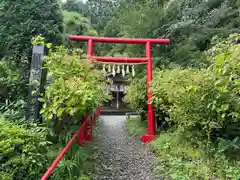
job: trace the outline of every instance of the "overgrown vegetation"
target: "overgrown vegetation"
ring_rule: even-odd
[[[25,124],[17,125],[1,117],[0,121],[1,131],[0,135],[1,139],[0,144],[1,144],[0,153],[1,161],[0,172],[0,178],[4,180],[21,179],[33,179],[31,180],[40,179],[47,169],[49,167],[60,151],[69,141],[79,127],[78,125],[73,126],[58,139],[50,127],[46,126],[46,124],[39,125],[33,124]],[[77,144],[73,144],[68,152],[61,161],[57,168],[50,177],[50,179],[62,180],[69,179],[73,180],[76,179],[87,179],[91,174],[92,155],[93,151],[92,146],[85,144],[84,149],[79,147]]]
[[[80,49],[71,51],[61,46],[51,48],[48,57],[45,58],[45,65],[49,72],[48,82],[45,93],[39,100],[44,103],[41,111],[43,118],[42,124],[32,123],[26,122],[24,118],[24,101],[13,102],[1,107],[1,139],[0,143],[2,148],[0,153],[1,161],[1,179],[39,179],[47,169],[48,167],[56,157],[62,148],[64,148],[78,128],[82,117],[88,113],[95,110],[98,105],[108,98],[104,85],[105,81],[102,74],[98,71],[94,69],[93,65],[88,61]],[[73,145],[52,175],[51,179],[78,179],[81,177],[87,179],[91,172],[87,167],[87,163],[91,160],[91,145],[86,149],[80,149],[78,145]]]
[[[125,103],[127,103],[132,109],[136,109],[139,114],[141,115],[141,119],[144,120],[146,119],[147,110],[146,97],[147,99],[146,88],[146,79],[144,78],[140,79],[133,79],[127,90],[127,92],[124,98]],[[136,90],[138,90],[138,93],[136,93]]]
[[[126,122],[126,125],[128,133],[133,136],[138,136],[138,137],[142,135],[146,132],[147,126],[147,121],[142,121],[138,119],[140,118],[135,117],[137,118],[128,118]]]
[[[176,131],[172,132],[162,133],[156,140],[151,143],[151,147],[153,150],[160,158],[159,164],[156,168],[155,172],[160,175],[166,177],[170,177],[173,179],[183,179],[181,180],[190,179],[210,179],[208,178],[223,180],[227,179],[231,179],[238,180],[240,172],[239,169],[239,161],[229,159],[229,157],[225,156],[223,152],[225,148],[230,146],[230,143],[221,142],[221,144],[208,146],[203,143],[201,147],[192,145],[192,142],[188,142],[184,136],[182,136],[181,131]]]
[[[159,173],[174,179],[185,179],[194,178],[207,179],[211,178],[218,179],[239,179],[240,175],[239,165],[240,163],[240,139],[239,126],[240,122],[239,115],[240,110],[239,99],[239,68],[240,58],[239,60],[240,45],[237,40],[240,36],[239,34],[233,34],[228,38],[219,42],[206,52],[212,65],[208,69],[180,68],[157,70],[154,75],[151,88],[153,96],[152,102],[153,102],[158,119],[162,124],[161,128],[165,133],[161,134],[157,140],[152,143],[152,147],[163,160],[160,165]],[[142,108],[142,98],[146,96],[146,91],[134,91],[138,94],[133,95],[133,89],[129,89],[127,93],[127,97],[136,97],[139,99],[132,102],[133,106]],[[135,82],[130,88],[135,87]],[[161,168],[162,164],[166,165]]]
[[[1,17],[0,36],[0,47],[1,49],[0,58],[7,56],[7,57],[15,55],[16,57],[14,60],[20,64],[19,58],[23,55],[27,55],[27,56],[31,54],[31,38],[41,33],[46,38],[48,42],[53,42],[56,46],[60,44],[62,40],[63,24],[62,25],[63,20],[59,2],[58,0],[47,1],[47,0],[20,1],[14,2],[16,1],[2,0],[0,4]]]
[[[1,139],[0,144],[1,169],[0,178],[5,180],[18,179],[34,179],[43,173],[49,163],[46,154],[47,150],[49,147],[49,143],[43,136],[42,132],[32,131],[22,126],[17,126],[13,124],[2,118],[0,120],[1,129],[0,138]]]
[[[100,11],[97,17],[99,23],[106,19],[106,25],[102,32],[104,36],[130,37],[157,38],[167,37],[171,39],[171,46],[154,46],[153,49],[154,62],[156,66],[160,67],[164,65],[168,65],[172,62],[179,64],[186,67],[199,67],[206,63],[206,58],[204,51],[208,50],[211,46],[212,41],[212,37],[217,36],[224,38],[233,33],[238,33],[240,24],[239,11],[239,0],[184,0],[126,0],[114,1],[115,5],[112,9],[110,1],[106,1],[90,0],[95,2],[95,7],[89,6],[93,8],[96,7]],[[130,56],[140,56],[144,54],[144,46],[124,46],[116,45],[114,46],[108,46],[102,54],[107,54],[110,50],[116,52],[124,52]]]
[[[87,63],[82,50],[70,48],[80,48],[85,49],[85,45],[66,41],[67,34],[119,37],[150,38],[170,38],[172,44],[168,46],[153,46],[154,79],[152,83],[153,102],[159,127],[164,133],[152,144],[154,149],[161,157],[164,165],[158,172],[174,179],[239,179],[240,175],[239,170],[240,133],[239,110],[239,34],[232,35],[228,38],[229,34],[239,33],[240,21],[239,10],[240,0],[120,0],[116,1],[108,0],[68,0],[64,3],[57,0],[49,1],[43,0],[21,1],[1,0],[0,5],[0,14],[1,18],[0,31],[0,123],[2,127],[0,145],[1,179],[34,179],[41,176],[49,164],[73,134],[78,126],[81,116],[90,111],[107,98],[103,88],[104,81],[99,73],[93,70],[93,64]],[[52,48],[47,56],[46,67],[49,71],[48,84],[46,88],[46,93],[40,99],[44,104],[41,112],[43,117],[43,124],[33,124],[24,120],[26,105],[27,91],[31,58],[31,39],[38,34],[44,35],[47,42],[51,42],[55,45],[66,45]],[[136,71],[137,76],[129,87],[125,100],[133,108],[138,110],[141,115],[141,122],[137,121],[129,122],[130,131],[134,134],[141,133],[136,126],[143,126],[147,108],[145,81],[145,68],[140,67]],[[85,152],[76,151],[77,147],[73,147],[72,151],[64,159],[52,178],[75,179],[84,174],[82,164],[90,158]],[[145,54],[143,46],[123,45],[105,45],[94,46],[95,54],[108,55],[141,56]],[[43,166],[35,167],[38,162],[47,164]],[[48,145],[41,148],[42,143]],[[38,156],[44,160],[38,161]]]
[[[85,115],[90,112],[96,110],[97,106],[103,102],[108,99],[108,95],[104,85],[105,81],[103,75],[98,70],[94,69],[93,65],[87,60],[83,53],[80,49],[76,49],[69,54],[68,50],[63,47],[58,47],[55,51],[50,53],[46,62],[46,67],[49,71],[48,75],[48,79],[52,82],[46,87],[45,96],[39,99],[43,104],[41,112],[43,118],[48,120],[53,121],[55,129],[62,134],[61,130],[66,128],[72,124],[79,124],[79,120]]]
[[[0,58],[0,122],[1,128],[0,139],[0,179],[6,180],[15,179],[39,179],[57,156],[61,149],[64,148],[72,136],[78,129],[82,117],[87,113],[93,110],[107,98],[103,86],[105,82],[101,73],[94,69],[94,66],[88,62],[82,50],[78,49],[70,49],[70,47],[85,47],[74,44],[67,43],[66,38],[67,34],[86,35],[96,35],[97,33],[92,27],[90,21],[79,12],[73,10],[67,4],[62,6],[62,2],[58,1],[41,1],[21,2],[4,0],[0,2],[1,18],[2,22],[0,26],[0,45],[1,49]],[[48,84],[45,86],[46,90],[39,100],[43,102],[42,115],[42,119],[34,122],[26,122],[25,117],[27,105],[26,102],[28,91],[28,86],[31,58],[32,43],[45,45],[44,38],[47,42],[51,42],[54,46],[47,50],[52,44],[46,44],[45,52],[45,66],[48,70]],[[73,145],[51,177],[51,179],[87,179],[91,172],[88,167],[87,163],[91,160],[91,146],[81,150],[78,145]],[[62,44],[66,45],[66,47],[58,46]],[[37,35],[41,35],[34,38]]]

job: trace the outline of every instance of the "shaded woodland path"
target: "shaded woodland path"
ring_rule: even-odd
[[[93,179],[96,180],[151,180],[155,179],[153,175],[153,169],[156,162],[156,158],[154,156],[141,142],[138,138],[132,137],[128,135],[126,131],[125,124],[126,116],[101,116],[100,131],[98,139],[98,154],[96,158],[96,163],[94,169],[94,174]]]

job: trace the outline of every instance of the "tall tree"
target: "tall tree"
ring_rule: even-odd
[[[66,36],[71,35],[83,35],[96,36],[97,34],[96,30],[92,28],[92,27],[89,20],[87,18],[76,12],[73,12],[63,11],[64,19],[64,34],[65,38],[63,38],[67,41],[65,41],[65,45],[79,48],[79,47],[83,48],[84,46],[79,44],[78,42],[71,42],[67,40]]]
[[[94,28],[95,28],[100,32],[102,32],[107,23],[112,17],[118,8],[119,0],[88,0],[86,4],[87,4],[88,8],[88,15]]]
[[[64,10],[71,12],[76,12],[81,14],[86,15],[87,11],[87,7],[88,8],[86,4],[81,0],[67,0],[64,4],[63,2],[63,6],[62,6]]]
[[[1,12],[0,17],[1,21],[0,26],[0,57],[6,56],[10,56],[14,54],[20,54],[25,53],[29,54],[31,49],[31,38],[41,33],[46,39],[46,40],[55,44],[60,44],[62,40],[63,25],[63,21],[61,9],[59,0],[40,0],[22,1],[18,1],[2,0],[0,4],[0,8]]]
[[[92,27],[89,20],[85,17],[84,17],[80,14],[76,12],[73,12],[63,11],[64,21],[64,32],[65,34],[80,35],[96,35],[96,32]]]
[[[122,37],[144,37],[161,38],[166,37],[171,39],[171,46],[154,46],[153,49],[154,56],[159,58],[153,58],[156,65],[173,62],[185,66],[191,66],[198,67],[205,63],[205,57],[204,52],[211,47],[211,41],[213,36],[226,36],[231,33],[239,32],[240,22],[239,10],[240,0],[155,0],[122,0],[115,14],[114,15],[104,28],[104,35],[109,36],[107,35]],[[143,48],[139,48],[135,46],[127,46],[120,50],[126,52],[129,54],[142,55]],[[114,46],[111,51],[115,51],[117,50]]]

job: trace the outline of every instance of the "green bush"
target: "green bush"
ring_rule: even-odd
[[[239,51],[240,45],[231,45],[231,48],[216,56],[215,64],[207,70],[203,69],[202,70],[192,69],[178,69],[161,71],[157,73],[152,83],[153,102],[155,107],[155,110],[165,115],[163,120],[167,119],[168,122],[173,122],[177,127],[182,129],[182,131],[191,132],[192,136],[198,138],[203,138],[209,141],[216,140],[216,138],[229,138],[232,140],[240,135],[237,131],[240,122],[239,115],[240,109],[239,88]],[[194,138],[191,140],[196,141],[196,139]]]
[[[151,149],[160,157],[159,165],[156,166],[155,171],[156,175],[159,176],[175,180],[198,179],[204,180],[211,179],[225,180],[227,179],[238,180],[240,176],[240,171],[239,167],[240,163],[239,161],[231,161],[225,156],[220,152],[214,154],[214,156],[210,157],[208,155],[203,149],[192,145],[192,143],[185,140],[182,136],[181,132],[177,131],[174,132],[162,133],[157,139],[150,144]]]
[[[93,170],[88,167],[91,166],[92,160],[92,155],[93,151],[91,145],[86,143],[84,148],[80,148],[78,144],[73,144],[69,150],[64,156],[62,160],[59,163],[59,164],[50,177],[50,179],[57,180],[63,180],[67,179],[76,180],[80,179],[78,178],[86,175],[90,176]],[[57,152],[52,151],[53,155]],[[57,157],[53,157],[54,160]]]
[[[130,135],[139,137],[140,136],[144,134],[145,133],[146,133],[147,126],[147,122],[146,121],[142,121],[138,118],[129,118],[129,120],[128,118],[126,122],[127,128],[127,130]]]
[[[183,105],[181,101],[188,100],[191,102],[191,97],[185,97],[185,92],[187,95],[189,90],[198,87],[199,84],[204,83],[208,84],[211,77],[211,73],[204,71],[200,71],[196,69],[175,69],[171,70],[160,71],[154,75],[155,77],[152,83],[152,88],[151,88],[153,96],[152,101],[154,105],[157,116],[160,116],[161,121],[166,121],[166,123],[171,124],[178,124],[183,123],[184,125],[183,119],[179,120],[179,118],[185,118],[179,115],[177,120],[175,117],[176,109],[180,109],[185,107],[176,107]]]
[[[19,99],[18,101],[14,101],[6,105],[2,105],[0,108],[0,118],[3,117],[4,119],[8,119],[8,121],[12,122],[16,123],[14,124],[20,123],[20,124],[25,121],[25,117],[24,119],[25,113],[25,105],[26,105],[25,101]]]
[[[1,131],[0,134],[0,179],[6,180],[23,179],[30,179],[31,180],[40,179],[43,174],[47,171],[47,169],[56,158],[60,152],[67,144],[79,127],[79,125],[71,126],[67,133],[62,134],[58,139],[50,127],[49,129],[47,124],[38,125],[36,124],[26,124],[16,125],[15,123],[11,123],[7,120],[0,118]],[[90,166],[92,162],[92,147],[86,143],[84,148],[80,148],[80,146],[74,143],[64,156],[57,167],[52,174],[49,179],[63,180],[68,179],[78,179],[87,175],[90,176],[91,172]]]
[[[160,70],[156,71],[153,78],[151,90],[153,95],[152,102],[154,105],[156,116],[161,120],[162,124],[167,124],[167,132],[160,135],[156,141],[152,143],[154,151],[158,153],[161,158],[166,166],[160,168],[159,172],[173,179],[207,179],[211,178],[218,179],[239,179],[240,175],[239,167],[240,159],[240,98],[239,94],[240,90],[240,44],[238,44],[239,34],[229,36],[228,40],[218,41],[206,54],[211,65],[208,69],[179,68]],[[132,90],[127,92],[129,97],[134,97],[134,102],[145,101],[136,89],[142,85],[135,79]],[[136,108],[142,108],[146,105],[137,104]],[[133,95],[135,91],[136,95]]]
[[[27,129],[23,126],[18,126],[11,123],[6,120],[1,118],[0,121],[1,130],[0,133],[0,161],[1,165],[0,172],[0,179],[20,179],[25,180],[23,179],[28,179],[32,180],[39,179],[46,169],[48,164],[48,159],[46,155],[47,149],[51,143],[45,140],[42,135],[36,132],[31,131]]]
[[[30,55],[31,53],[31,37],[36,35],[41,34],[46,37],[47,41],[52,42],[59,45],[62,41],[63,23],[62,13],[61,11],[60,2],[57,0],[48,1],[46,0],[19,1],[2,0],[0,4],[1,14],[0,39],[0,49],[1,47],[0,58],[5,56],[10,57],[16,54],[17,58],[12,61],[18,62],[20,64],[24,62],[19,59],[23,54]]]
[[[104,85],[104,78],[102,74],[98,71],[94,69],[93,65],[84,57],[81,51],[73,51],[73,55],[69,55],[68,50],[63,47],[59,47],[57,50],[51,53],[46,61],[46,67],[49,71],[48,77],[52,79],[52,81],[46,88],[45,96],[39,100],[44,102],[43,107],[41,113],[45,119],[52,120],[64,120],[64,122],[68,122],[72,119],[76,119],[75,116],[83,116],[87,113],[97,108],[98,104],[100,104],[108,98],[108,94]]]
[[[40,124],[31,123],[22,121],[24,114],[24,108],[25,104],[23,100],[15,102],[8,103],[0,108],[0,124],[1,128],[0,137],[0,161],[1,165],[0,170],[1,172],[0,179],[39,179],[47,169],[52,162],[58,155],[61,149],[65,147],[79,127],[80,122],[83,116],[96,109],[99,104],[109,98],[106,90],[104,77],[99,71],[95,70],[93,64],[88,61],[81,50],[76,49],[71,51],[61,46],[49,49],[49,54],[46,58],[46,67],[48,70],[48,81],[45,93],[39,100],[43,103],[42,113],[44,120],[53,120],[51,121],[44,121]],[[73,144],[62,160],[59,165],[50,178],[53,179],[84,179],[89,174],[85,167],[86,163],[91,160],[90,148],[81,150],[77,144]],[[5,78],[5,74],[1,81],[10,86],[14,87],[19,80],[19,75],[18,71],[12,71],[4,66],[0,66],[5,68],[3,72],[9,77]],[[43,37],[39,36],[32,39],[33,44],[45,44]],[[45,45],[50,48],[52,44],[49,43]],[[0,65],[5,65],[5,61]],[[35,91],[31,93],[39,93]]]
[[[199,87],[205,84],[208,86],[212,84],[212,80],[213,74],[207,71],[201,71],[194,69],[176,69],[172,70],[160,71],[152,83],[153,103],[157,112],[163,114],[162,120],[164,120],[175,125],[180,126],[184,129],[191,129],[191,127],[195,127],[197,124],[201,122],[198,118],[201,115],[197,115],[203,110],[199,100],[202,96],[201,97],[200,91],[196,92]],[[211,89],[210,86],[207,90]],[[194,116],[196,113],[196,117]],[[208,115],[207,114],[202,115]]]
[[[17,64],[13,62],[9,59],[4,59],[0,60],[0,103],[4,103],[15,100],[18,98],[19,98],[25,94],[27,93],[23,92],[26,90],[26,83],[25,85],[23,84],[27,82],[26,81],[22,75],[22,69],[17,66]],[[25,78],[27,77],[26,75]]]
[[[133,80],[129,86],[128,86],[124,100],[131,108],[136,109],[141,116],[141,119],[144,120],[146,119],[147,107],[147,97],[146,82],[146,78],[143,78],[139,79],[133,79]]]

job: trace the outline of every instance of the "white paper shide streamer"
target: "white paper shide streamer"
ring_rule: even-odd
[[[113,76],[115,76],[116,75],[115,66],[116,65],[113,65],[112,72]]]
[[[129,65],[127,65],[126,73],[129,74],[130,70],[129,72]]]
[[[135,66],[130,64],[131,65],[127,64],[107,64],[103,63],[102,68],[102,72],[105,73],[112,73],[113,76],[116,76],[116,74],[121,74],[123,77],[126,76],[126,75],[131,73],[134,78],[136,74],[135,71]]]
[[[120,72],[120,65],[118,65],[117,70],[118,75]]]
[[[132,76],[135,77],[135,68],[133,64],[132,69]]]
[[[126,66],[122,65],[122,75],[125,76],[125,67]]]

